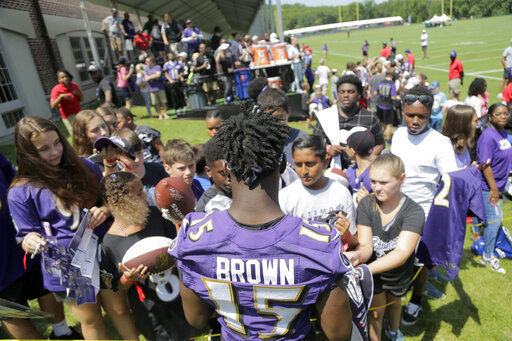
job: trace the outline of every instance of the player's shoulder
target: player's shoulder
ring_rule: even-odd
[[[294,221],[298,227],[295,231],[297,232],[293,238],[296,240],[296,244],[304,248],[327,252],[327,253],[338,248],[341,242],[339,234],[335,227],[334,227],[328,223],[296,218],[300,220]]]

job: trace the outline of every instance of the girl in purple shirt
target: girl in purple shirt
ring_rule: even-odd
[[[501,193],[505,188],[512,163],[512,146],[508,140],[506,131],[504,129],[510,115],[506,106],[500,103],[495,103],[489,108],[488,113],[491,124],[491,126],[484,131],[480,137],[477,144],[477,157],[479,164],[490,159],[490,166],[483,170],[482,187],[482,192],[488,224],[484,231],[484,250],[481,263],[487,266],[492,270],[504,274],[506,271],[501,266],[498,259],[494,255],[494,251],[497,235],[503,218],[503,214],[499,199]]]

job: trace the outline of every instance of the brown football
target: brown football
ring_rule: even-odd
[[[185,183],[180,177],[168,177],[161,180],[157,185],[155,189],[155,200],[158,207],[164,214],[168,213],[173,222],[181,222],[187,214],[194,211],[195,203],[195,199],[194,194],[190,186]]]
[[[172,239],[164,237],[155,236],[145,238],[135,243],[128,249],[123,257],[122,262],[123,267],[128,270],[136,268],[140,265],[144,265],[147,266],[150,273],[158,273],[167,270],[175,264],[174,259],[167,251],[173,242]]]

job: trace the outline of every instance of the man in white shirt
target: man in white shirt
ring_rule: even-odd
[[[391,152],[401,158],[404,163],[406,179],[401,188],[402,192],[421,206],[425,212],[425,217],[428,215],[439,181],[442,175],[458,169],[452,145],[450,139],[429,127],[429,121],[434,101],[433,95],[424,87],[416,86],[407,92],[404,99],[404,106],[403,111],[406,127],[402,127],[396,130],[392,140]],[[411,325],[416,322],[422,309],[421,304],[421,298],[427,279],[428,272],[424,267],[414,282],[413,294],[402,316],[402,324]]]
[[[327,66],[323,65],[325,64],[325,60],[324,59],[320,59],[319,64],[320,64],[317,68],[315,72],[315,77],[318,78],[318,83],[322,88],[322,95],[326,95],[328,87],[330,70]]]
[[[423,29],[422,34],[420,37],[421,44],[424,56],[423,55],[423,59],[427,59],[427,53],[428,39],[428,35],[426,32],[426,30],[424,30]]]
[[[505,85],[508,80],[508,78],[512,76],[512,39],[511,37],[510,42],[511,46],[508,46],[508,47],[504,49],[502,56],[501,62],[504,68],[503,78],[500,87],[498,98],[501,98],[502,96],[503,89]]]
[[[126,33],[122,24],[122,21],[119,16],[116,8],[111,8],[111,15],[106,17],[102,22],[101,30],[104,31],[106,30],[109,36],[112,50],[115,52],[118,59],[123,55],[123,38]]]

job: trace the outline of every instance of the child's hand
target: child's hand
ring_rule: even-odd
[[[89,221],[88,228],[94,229],[95,228],[106,220],[106,218],[110,215],[110,211],[109,210],[106,206],[99,207],[93,206],[89,211]]]
[[[120,270],[122,271],[124,276],[126,280],[133,282],[137,282],[142,281],[149,277],[148,267],[142,264],[137,267],[130,270],[126,270],[123,265],[120,263],[118,265]]]
[[[355,200],[357,204],[359,203],[361,199],[362,199],[370,194],[368,190],[363,185],[361,189],[359,189],[356,193]]]
[[[32,254],[36,254],[36,249],[38,254],[38,252],[46,250],[46,240],[39,233],[35,232],[32,232],[27,235],[26,235],[21,244],[23,250],[28,253]]]
[[[350,221],[345,217],[341,211],[337,213],[338,218],[335,223],[334,226],[338,231],[340,235],[342,240],[346,240],[348,236],[349,232],[350,225]]]

